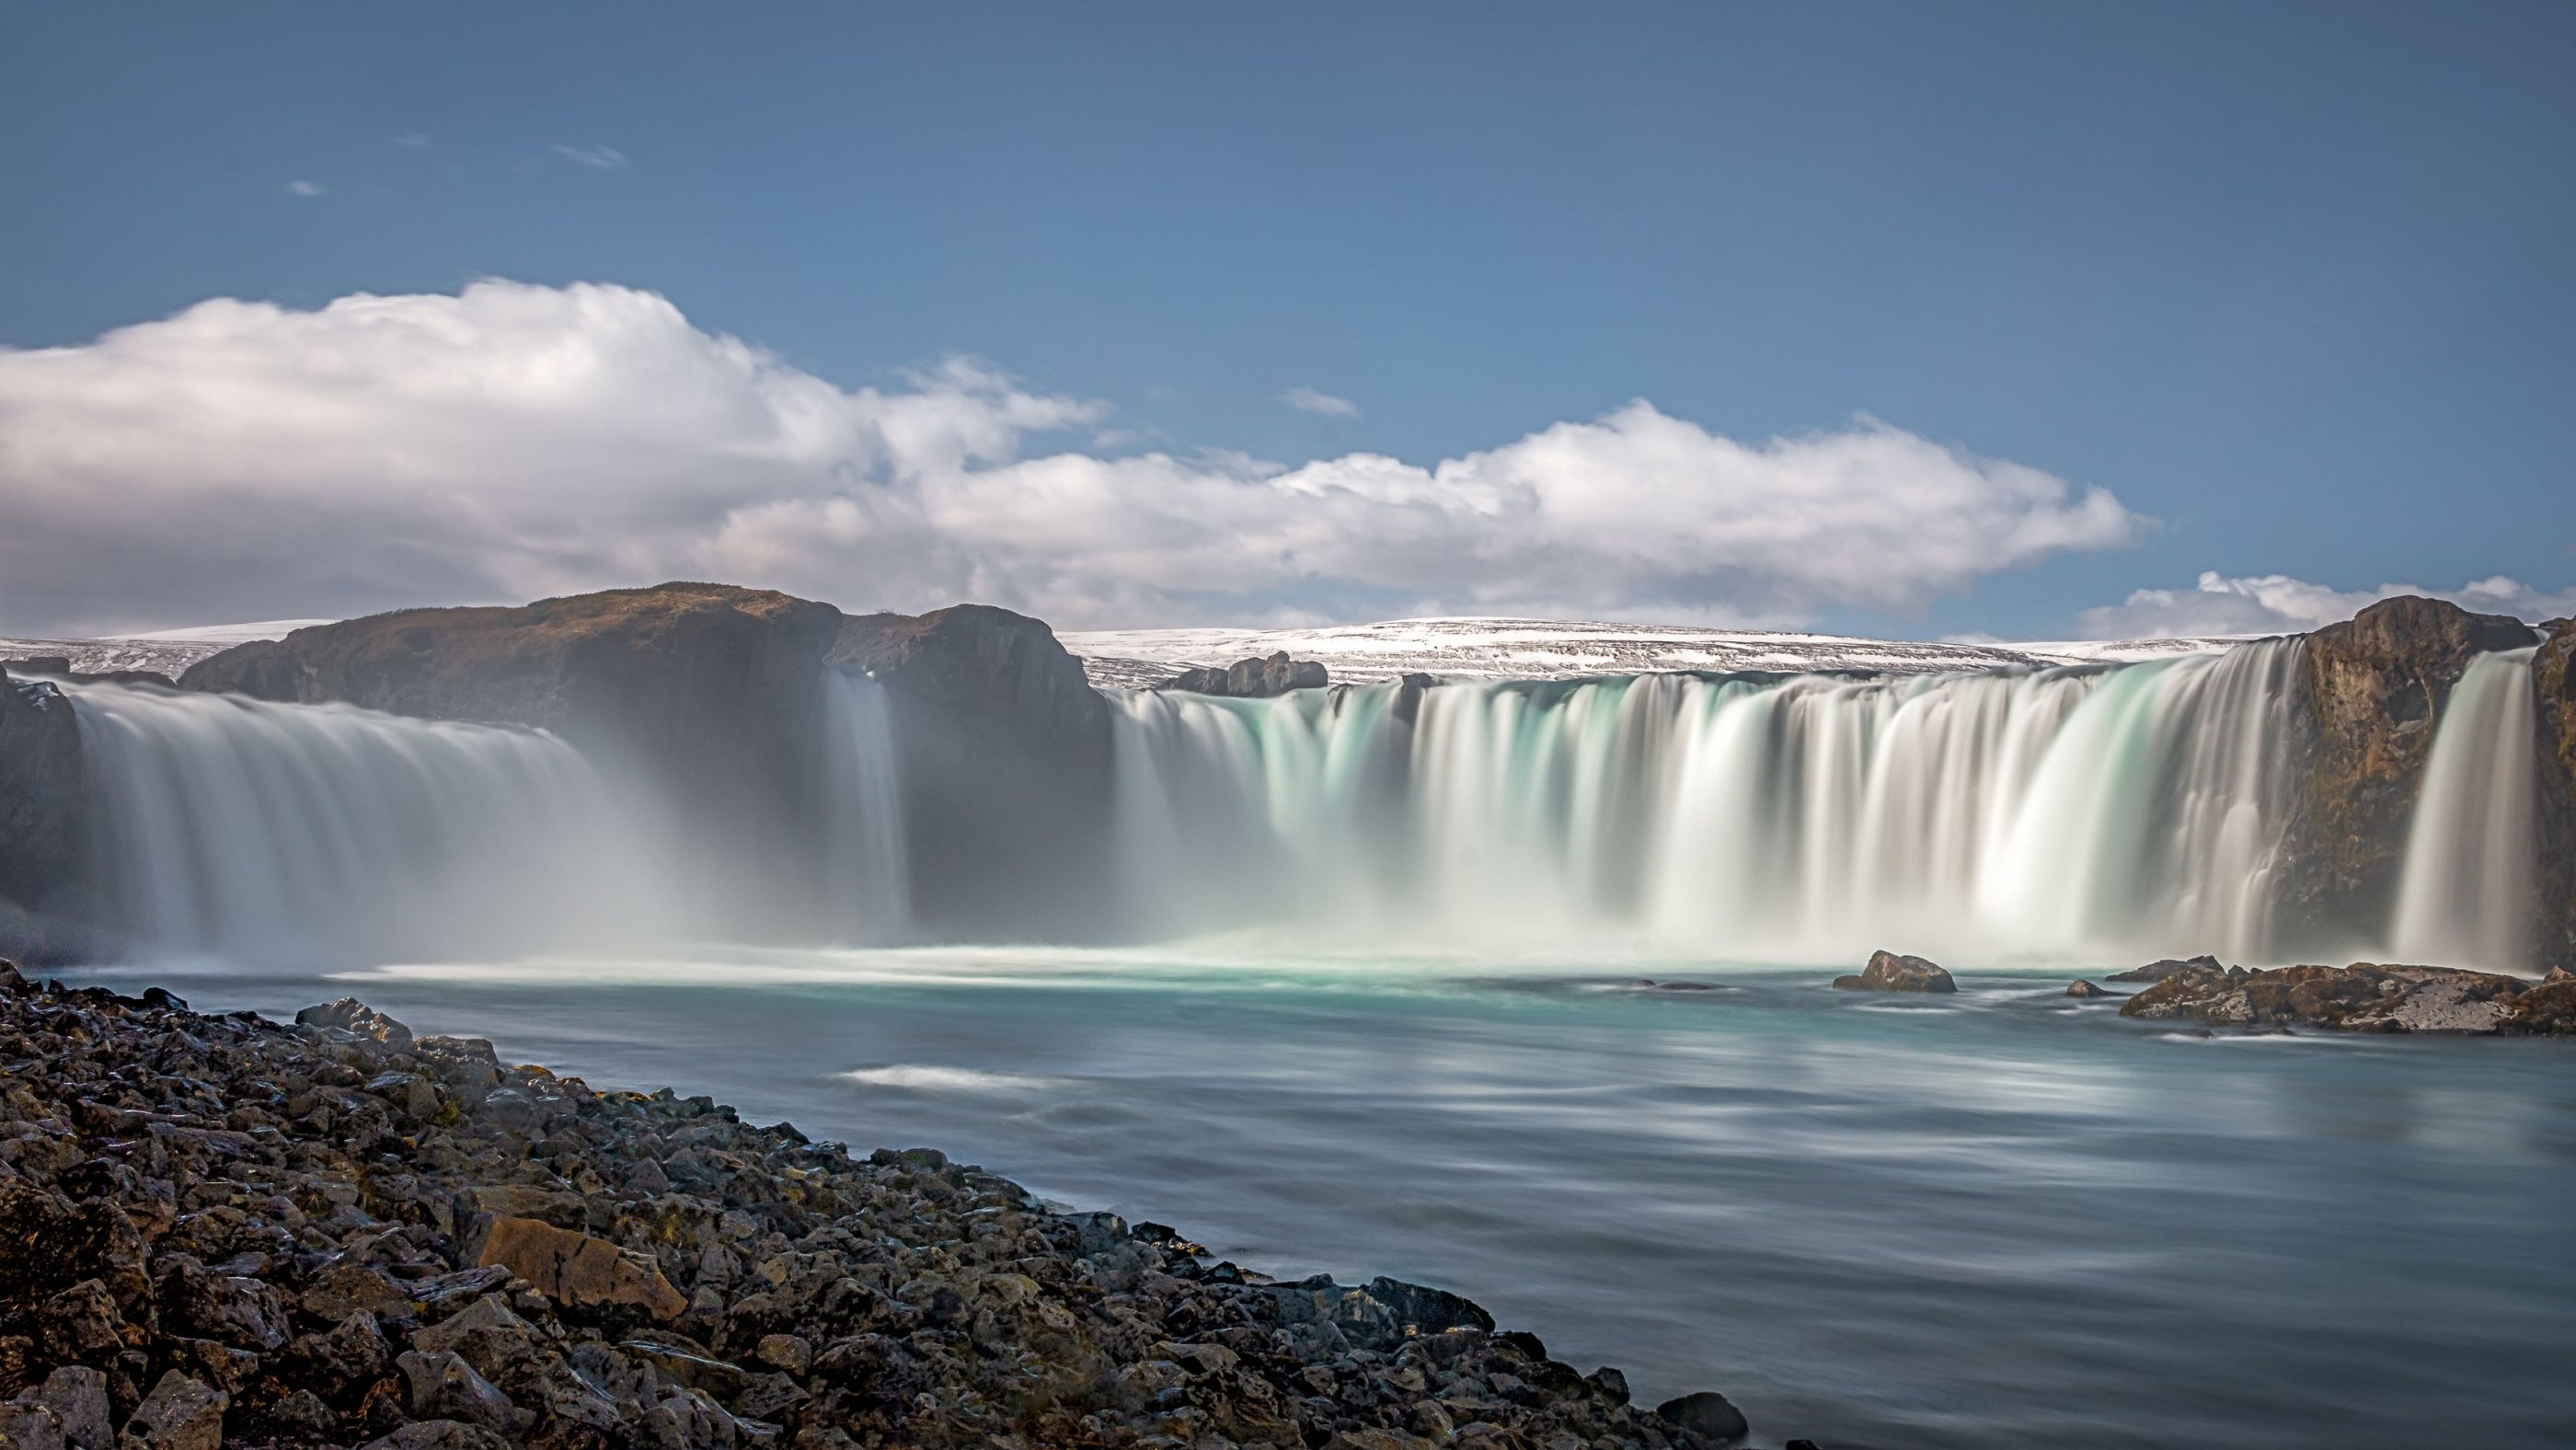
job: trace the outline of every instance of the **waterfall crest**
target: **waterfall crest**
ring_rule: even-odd
[[[1720,679],[1667,675],[1570,682],[1449,685],[1426,693],[1410,728],[1394,716],[1395,685],[1243,701],[1143,693],[1119,696],[1119,834],[1138,911],[1159,925],[1256,909],[1290,921],[1342,920],[1378,931],[1420,926],[1468,939],[1610,932],[1676,952],[1765,960],[1846,959],[1889,940],[1962,955],[2103,958],[2182,949],[2266,957],[2298,642],[2280,639],[2204,656],[2114,668],[1891,679]]]
[[[561,740],[535,732],[409,719],[338,705],[288,705],[141,686],[71,685],[100,820],[97,839],[108,924],[146,951],[314,961],[384,961],[454,953],[505,954],[634,939],[678,929],[676,883],[649,843],[670,836]]]
[[[2401,958],[2415,962],[2517,971],[2529,970],[2537,847],[2536,710],[2532,670],[2534,648],[2476,656],[2454,689],[2439,720],[2407,846],[2392,943]]]

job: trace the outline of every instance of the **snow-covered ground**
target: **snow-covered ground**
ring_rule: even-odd
[[[75,672],[98,673],[121,670],[154,671],[175,677],[189,666],[237,643],[280,638],[298,628],[332,622],[318,619],[294,619],[191,627],[91,639],[57,639],[0,637],[0,658],[67,656]]]
[[[1444,618],[1290,630],[1196,629],[1066,632],[1061,639],[1085,664],[1094,686],[1135,688],[1166,679],[1184,668],[1214,666],[1284,650],[1297,659],[1320,661],[1340,683],[1382,681],[1417,672],[1453,679],[1569,678],[1655,671],[1781,671],[1854,670],[1895,673],[1970,671],[2094,662],[2124,662],[2225,649],[2234,639],[1996,643],[1903,642],[1814,634],[1692,627],[1480,618]]]
[[[1325,664],[1336,682],[1365,683],[1421,672],[1451,679],[1549,679],[1660,671],[1856,671],[1926,673],[2145,660],[2228,648],[2236,638],[2021,643],[1889,641],[1817,634],[1675,626],[1447,617],[1292,630],[1209,628],[1066,632],[1060,637],[1085,663],[1091,683],[1102,688],[1140,688],[1192,667],[1215,666],[1281,651]],[[0,658],[67,654],[75,671],[154,670],[171,675],[237,642],[274,638],[321,620],[280,620],[81,640],[0,638]]]

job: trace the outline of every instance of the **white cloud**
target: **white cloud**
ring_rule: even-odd
[[[430,140],[425,134],[415,131],[408,131],[389,137],[390,143],[401,148],[420,150],[430,147]]]
[[[325,189],[321,184],[308,180],[294,180],[285,183],[285,189],[296,196],[308,198],[318,197],[323,194]]]
[[[2476,612],[2511,615],[2534,622],[2576,614],[2576,588],[2549,593],[2503,576],[2474,581],[2454,589],[2435,589],[2397,582],[2349,592],[2279,574],[2233,578],[2206,570],[2190,590],[2143,589],[2132,592],[2122,604],[2089,609],[2080,616],[2082,637],[2100,639],[2159,638],[2303,632],[2347,619],[2375,601],[2408,594],[2448,599]]]
[[[1351,399],[1321,392],[1310,387],[1300,386],[1290,389],[1281,395],[1281,401],[1291,408],[1324,416],[1349,418],[1358,417],[1360,410]]]
[[[632,163],[623,153],[613,147],[603,145],[587,147],[556,143],[550,148],[558,156],[583,166],[601,170],[629,169]]]
[[[699,331],[665,298],[621,287],[481,282],[454,296],[347,296],[312,312],[226,298],[70,347],[0,351],[0,625],[23,632],[97,630],[528,597],[681,576],[785,587],[849,607],[918,609],[971,598],[1023,608],[1069,627],[1507,612],[1797,623],[1835,606],[1910,611],[1999,570],[2128,541],[2142,524],[2110,494],[2011,463],[1972,456],[1880,422],[1747,444],[1641,403],[1426,466],[1364,452],[1285,466],[1224,452],[1072,452],[1103,427],[1103,404],[1029,390],[985,364],[957,358],[884,387],[840,388],[739,339]]]

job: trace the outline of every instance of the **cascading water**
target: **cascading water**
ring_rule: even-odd
[[[908,930],[910,891],[898,763],[890,714],[882,687],[864,674],[831,669],[824,676],[824,833],[825,893],[830,927],[844,943],[883,942],[900,938]]]
[[[409,719],[337,705],[285,705],[146,687],[70,686],[101,817],[99,846],[108,920],[144,951],[268,959],[374,961],[453,953],[498,954],[630,940],[676,929],[674,883],[647,843],[666,838],[567,744],[542,733]]]
[[[2391,945],[2406,961],[2518,971],[2531,967],[2531,920],[2537,850],[2536,715],[2532,668],[2535,649],[2524,649],[2476,656],[2455,687],[2441,716],[2410,832]]]
[[[1410,729],[1392,709],[1399,686],[1301,692],[1265,702],[1140,693],[1120,697],[1120,831],[1132,902],[1158,926],[1238,920],[1243,911],[1476,938],[1618,934],[1674,953],[1774,960],[1845,959],[1881,944],[1993,957],[2049,954],[2095,960],[2182,949],[2264,958],[2298,642],[2282,639],[2206,656],[2110,669],[1896,679],[1711,679],[1665,675],[1571,683],[1451,685],[1426,692]]]

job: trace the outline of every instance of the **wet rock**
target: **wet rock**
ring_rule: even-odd
[[[325,1004],[309,1007],[297,1012],[297,1024],[347,1033],[353,1037],[373,1042],[392,1052],[409,1053],[414,1045],[413,1034],[407,1026],[350,996]]]
[[[479,1426],[503,1435],[515,1433],[531,1418],[456,1353],[411,1351],[401,1355],[397,1363],[405,1381],[406,1403],[412,1415],[424,1420],[445,1420]]]
[[[1920,993],[1956,993],[1956,983],[1945,969],[1927,959],[1880,950],[1874,953],[1861,974],[1837,977],[1832,984],[1836,989]]]
[[[1656,1407],[1655,1414],[1701,1444],[1719,1446],[1739,1444],[1749,1433],[1750,1426],[1740,1411],[1722,1395],[1712,1392],[1698,1392],[1667,1401]]]
[[[2083,999],[2100,999],[2116,995],[2089,980],[2079,979],[2070,983],[2063,994],[2070,998]]]
[[[556,1302],[579,1307],[623,1306],[637,1309],[657,1320],[673,1320],[688,1308],[688,1302],[648,1260],[631,1255],[614,1244],[534,1219],[506,1217],[493,1220],[478,1259],[481,1264],[503,1266]]]
[[[390,1434],[367,1443],[363,1450],[510,1450],[510,1443],[487,1429],[454,1421],[412,1422],[401,1426]]]
[[[179,1371],[165,1373],[125,1424],[119,1444],[133,1450],[219,1450],[229,1398],[225,1394]]]
[[[2260,1028],[2300,1026],[2337,1030],[2400,1033],[2497,1033],[2512,1024],[2524,984],[2517,978],[2458,969],[2357,963],[2347,967],[2301,966],[2259,971],[2197,967],[2170,976],[2123,1002],[2120,1015],[2150,1020],[2186,1020]]]
[[[52,1371],[41,1386],[22,1397],[23,1401],[46,1409],[71,1450],[107,1450],[114,1442],[110,1426],[110,1403],[107,1377],[98,1370],[82,1366],[65,1366]]]
[[[2166,959],[2135,968],[2107,975],[2105,981],[2121,983],[2153,983],[2193,968],[2203,968],[2224,973],[2225,969],[2215,957],[2203,955],[2187,959]]]

